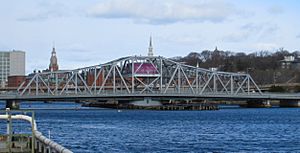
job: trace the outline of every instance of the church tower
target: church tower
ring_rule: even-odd
[[[219,51],[216,45],[214,52],[215,51]]]
[[[52,71],[57,71],[58,69],[57,59],[56,54],[55,47],[53,47],[51,54],[50,62],[49,69],[52,73]]]
[[[152,37],[150,35],[150,39],[148,51],[148,56],[153,56],[153,52],[152,41]]]

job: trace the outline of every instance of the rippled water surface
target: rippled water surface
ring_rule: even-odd
[[[123,110],[121,113],[116,110],[90,109],[66,110],[36,110],[36,117],[40,131],[47,135],[50,129],[52,139],[75,152],[81,153],[88,152],[279,152],[300,152],[300,109],[284,108],[272,108],[270,109],[222,109],[218,111],[155,111],[133,110]],[[77,107],[76,104],[70,106]]]

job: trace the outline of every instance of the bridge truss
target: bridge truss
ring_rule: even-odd
[[[61,71],[36,73],[27,77],[27,79],[19,86],[17,91],[19,96],[65,96],[76,95],[97,96],[101,97],[103,95],[135,95],[139,94],[148,95],[162,95],[170,94],[183,95],[187,94],[192,95],[226,95],[231,96],[243,95],[262,94],[261,91],[249,74],[234,73],[214,71],[187,65],[159,56],[130,56],[122,58],[103,64],[78,69]]]

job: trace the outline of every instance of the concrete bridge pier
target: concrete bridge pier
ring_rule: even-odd
[[[160,101],[158,100],[154,100],[150,98],[147,97],[142,100],[131,101],[130,104],[132,104],[138,106],[160,106],[162,105]]]
[[[260,100],[256,99],[254,100],[248,100],[245,105],[243,105],[244,107],[251,108],[267,108],[272,107],[270,103],[270,100]]]
[[[298,100],[280,100],[279,106],[282,107],[300,107],[300,101]]]
[[[6,103],[6,108],[10,108],[11,110],[15,110],[20,108],[20,102],[16,100],[7,100]]]

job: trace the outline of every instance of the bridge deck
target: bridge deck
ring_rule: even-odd
[[[194,100],[201,99],[212,99],[245,100],[257,99],[266,100],[300,100],[300,94],[276,94],[272,93],[258,94],[241,94],[237,95],[219,94],[208,94],[210,93],[202,94],[194,94],[188,93],[180,94],[176,93],[162,94],[154,94],[150,93],[144,94],[124,94],[119,93],[113,94],[108,93],[106,94],[98,94],[92,95],[84,94],[80,94],[72,95],[74,94],[66,95],[52,95],[50,96],[46,94],[34,95],[25,95],[21,96],[12,94],[10,95],[0,95],[0,100],[18,100],[23,101],[21,100],[27,101],[25,100],[34,101],[48,100],[51,101],[61,101],[88,100],[94,99],[101,100],[112,100],[110,99],[119,100],[127,100],[142,99],[146,97],[148,98],[164,100],[173,99],[190,99]]]

